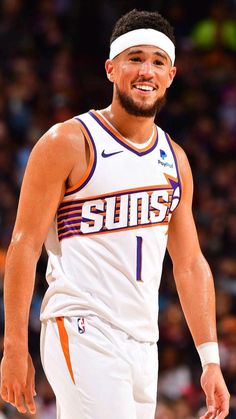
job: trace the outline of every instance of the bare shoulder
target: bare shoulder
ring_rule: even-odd
[[[50,177],[55,179],[60,178],[66,179],[77,165],[80,163],[83,171],[86,159],[86,154],[85,139],[80,127],[80,123],[74,119],[71,119],[64,122],[52,126],[38,141],[32,150],[27,169],[35,172],[50,173]]]
[[[84,137],[79,124],[75,119],[71,119],[64,122],[53,125],[39,140],[36,144],[35,148],[39,148],[48,149],[53,148],[53,150],[60,151],[61,148],[66,153],[72,153],[78,151],[84,147]]]

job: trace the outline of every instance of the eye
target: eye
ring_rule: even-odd
[[[158,59],[154,61],[154,65],[160,66],[164,65],[164,62],[162,60]]]
[[[141,62],[141,58],[137,56],[134,56],[130,58],[130,61],[133,62]]]

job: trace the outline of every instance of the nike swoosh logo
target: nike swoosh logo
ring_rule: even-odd
[[[102,155],[103,158],[105,158],[118,154],[123,152],[123,150],[122,150],[115,152],[110,153],[106,153],[105,150],[103,150],[101,155]]]

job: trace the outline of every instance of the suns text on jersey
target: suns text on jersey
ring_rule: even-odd
[[[152,189],[127,191],[120,191],[113,194],[112,193],[105,195],[69,201],[64,201],[60,206],[57,215],[57,225],[59,240],[75,235],[82,235],[97,234],[125,229],[147,227],[153,225],[168,225],[170,215],[179,202],[179,198],[178,187],[167,187],[161,188],[157,186]]]

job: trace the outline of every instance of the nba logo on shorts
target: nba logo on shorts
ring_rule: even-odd
[[[82,318],[78,318],[77,321],[79,334],[83,334],[85,331],[85,321],[83,317]]]

